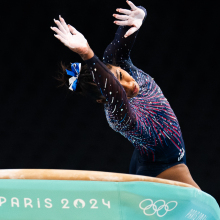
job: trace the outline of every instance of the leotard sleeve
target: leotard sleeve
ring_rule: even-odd
[[[106,99],[108,102],[108,106],[111,110],[112,118],[114,118],[114,123],[117,124],[121,131],[122,130],[127,130],[135,126],[136,122],[136,117],[131,108],[125,91],[121,84],[120,83],[111,71],[107,68],[105,64],[100,61],[96,55],[90,59],[85,61],[89,68],[94,80],[102,94]]]
[[[89,68],[94,80],[102,94],[108,102],[108,106],[111,112],[111,119],[113,119],[113,123],[115,123],[118,130],[128,130],[133,128],[136,124],[136,116],[131,107],[130,106],[126,93],[124,89],[120,83],[111,71],[107,68],[105,64],[99,60],[97,56],[90,59],[85,61]],[[137,35],[137,31],[133,34],[126,38],[123,36],[130,27],[128,26],[119,26],[114,39],[108,46],[104,55],[104,57],[107,56],[105,61],[105,57],[103,62],[115,65],[110,58],[110,56],[115,59],[116,63],[119,64],[123,60],[130,60],[130,52],[135,40]],[[146,16],[146,10],[142,7],[141,7],[145,12],[145,18]]]
[[[137,36],[139,30],[134,33],[128,37],[126,38],[124,38],[125,33],[132,27],[128,26],[119,26],[115,34],[114,40],[109,44],[105,50],[103,57],[103,62],[115,65],[120,65],[126,61],[127,62],[132,64],[130,57],[131,50],[133,46]],[[147,12],[145,8],[141,6],[137,6],[145,12],[145,16],[143,21],[143,23],[146,18],[147,14]]]

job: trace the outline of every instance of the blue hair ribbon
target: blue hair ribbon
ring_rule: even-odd
[[[69,89],[73,91],[77,90],[76,89],[76,88],[78,81],[78,77],[80,73],[81,69],[81,63],[72,63],[71,66],[71,71],[66,69],[67,75],[71,76],[73,77],[69,78],[69,85],[70,85]]]

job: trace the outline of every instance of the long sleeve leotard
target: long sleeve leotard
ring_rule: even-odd
[[[107,120],[112,129],[120,133],[129,140],[140,153],[141,155],[145,154],[149,162],[166,162],[164,163],[179,161],[182,159],[185,153],[185,148],[179,124],[177,119],[167,100],[164,96],[160,88],[150,76],[141,70],[134,66],[130,58],[130,53],[138,33],[138,31],[124,39],[124,35],[130,27],[128,26],[119,26],[114,39],[107,47],[104,53],[103,62],[102,62],[95,56],[85,62],[89,67],[93,76],[93,78],[101,92],[108,102],[104,107]],[[130,74],[140,86],[139,94],[135,97],[130,99],[127,98],[125,90],[117,79],[104,63],[106,63],[119,66]],[[146,15],[146,10],[140,6],[140,8],[144,10]]]

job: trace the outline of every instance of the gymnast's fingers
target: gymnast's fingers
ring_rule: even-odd
[[[133,27],[129,29],[124,36],[126,38],[131,35],[139,29],[135,27]]]
[[[69,30],[68,27],[64,19],[59,15],[59,18],[61,23],[63,27],[67,32],[68,34]]]
[[[123,20],[128,20],[129,16],[127,15],[123,15],[113,14],[113,15],[116,19]]]
[[[121,26],[127,26],[128,25],[128,21],[127,20],[125,21],[114,21],[115,24]]]
[[[65,34],[66,32],[66,31],[62,25],[59,20],[56,20],[54,19],[55,24],[58,26],[59,30]]]
[[[132,2],[127,0],[128,1],[126,1],[129,6],[130,6],[132,10],[136,10],[137,8]]]
[[[121,9],[116,9],[116,11],[123,14],[130,15],[131,13],[131,11],[126,9],[123,9],[119,8]]]
[[[65,38],[65,34],[64,34],[56,27],[50,27],[51,29],[63,38]]]
[[[68,24],[69,31],[74,35],[77,35],[75,34],[79,33],[73,26],[69,25]]]

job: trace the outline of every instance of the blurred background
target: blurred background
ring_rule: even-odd
[[[124,0],[88,0],[72,1],[68,0],[56,1],[25,1],[7,2],[3,0],[1,4],[1,60],[0,71],[1,75],[0,88],[0,147],[1,151],[0,169],[32,168],[89,170],[128,173],[130,160],[133,150],[133,145],[122,136],[111,129],[106,120],[102,105],[94,102],[88,98],[73,94],[65,88],[60,88],[55,78],[58,74],[60,61],[67,63],[81,61],[80,57],[61,44],[54,36],[50,26],[54,26],[53,19],[61,15],[65,18],[66,22],[72,25],[84,35],[97,56],[101,59],[106,46],[113,40],[117,26],[113,23],[114,19],[112,15],[118,7],[129,8]],[[180,123],[186,147],[187,164],[194,179],[202,190],[212,195],[220,203],[220,169],[219,125],[220,121],[219,112],[219,59],[216,47],[219,37],[218,31],[219,27],[217,7],[211,1],[176,1],[134,0],[134,4],[144,6],[148,12],[147,18],[142,26],[131,54],[132,62],[138,67],[153,77],[170,103]]]

